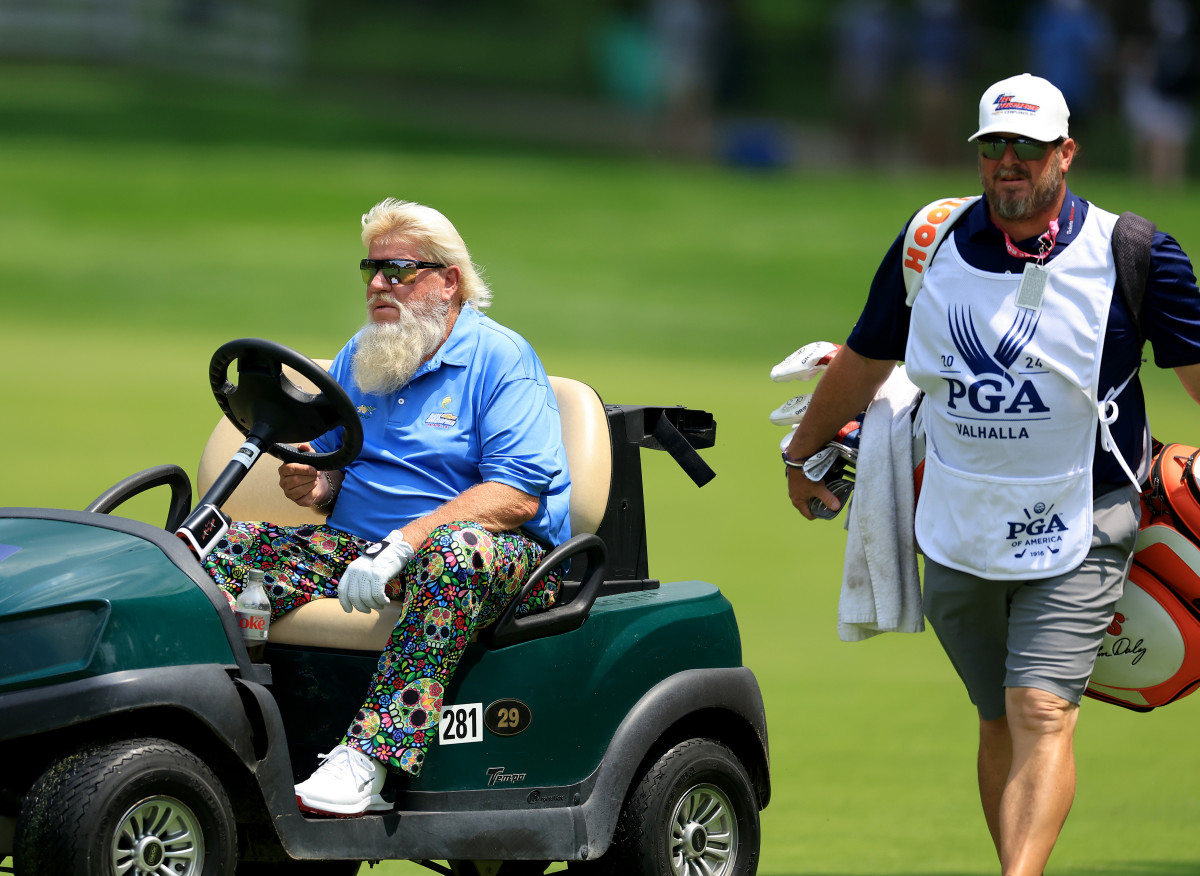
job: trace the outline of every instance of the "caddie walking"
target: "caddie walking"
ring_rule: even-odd
[[[1148,424],[1139,376],[1144,338],[1150,342],[1157,367],[1174,369],[1191,397],[1200,403],[1200,296],[1189,258],[1173,238],[1134,216],[1121,227],[1139,229],[1116,247],[1122,257],[1149,256],[1142,284],[1118,291],[1113,239],[1118,217],[1074,194],[1065,183],[1077,150],[1068,130],[1068,109],[1060,91],[1047,80],[1025,74],[998,81],[983,93],[975,134],[982,197],[933,200],[898,236],[877,270],[862,315],[815,390],[811,403],[785,454],[790,499],[807,519],[813,497],[836,509],[840,500],[798,467],[864,409],[900,359],[923,396],[926,448],[923,482],[915,514],[915,535],[924,558],[923,609],[980,715],[978,778],[983,811],[1005,876],[1040,876],[1074,800],[1073,738],[1080,702],[1127,573],[1139,523],[1138,494],[1150,461]]]

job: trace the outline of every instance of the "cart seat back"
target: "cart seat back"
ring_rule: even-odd
[[[607,415],[600,398],[589,385],[569,378],[549,377],[560,410],[563,437],[572,484],[570,504],[572,534],[595,533],[603,517],[611,486],[612,456]],[[275,643],[382,652],[398,619],[401,603],[395,600],[381,611],[345,613],[335,599],[320,599],[307,604],[272,622],[269,639]],[[234,521],[263,521],[292,526],[325,522],[325,516],[287,500],[278,484],[277,461],[265,455],[251,469],[222,508]],[[197,489],[203,496],[244,440],[242,434],[223,416],[206,442],[197,473]],[[309,382],[285,368],[296,385],[315,392]],[[316,363],[327,369],[331,361],[317,359]]]

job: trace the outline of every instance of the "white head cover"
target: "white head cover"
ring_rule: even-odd
[[[1060,138],[1067,138],[1069,111],[1061,91],[1046,79],[1026,73],[996,82],[985,91],[979,103],[979,129],[968,140],[973,141],[983,135],[1006,133],[1044,142],[1052,142]]]
[[[810,343],[797,350],[771,369],[771,380],[778,382],[794,380],[809,380],[823,372],[839,348],[839,345],[824,341]]]

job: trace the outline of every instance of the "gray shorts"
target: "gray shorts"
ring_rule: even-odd
[[[923,597],[924,611],[984,721],[1005,716],[1005,688],[1028,687],[1049,692],[1076,704],[1080,702],[1094,666],[1096,656],[1123,589],[1137,535],[1141,511],[1133,485],[1108,492],[1094,500],[1094,523],[1091,549],[1080,567],[1055,577],[1025,581],[991,581],[942,566],[926,558]]]

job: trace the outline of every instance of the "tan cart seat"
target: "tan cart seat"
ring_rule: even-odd
[[[612,459],[607,417],[603,404],[592,387],[573,379],[553,376],[549,379],[559,405],[564,441],[572,484],[570,504],[572,534],[596,533],[604,513],[611,484]],[[382,651],[399,618],[400,603],[394,601],[380,611],[344,613],[337,600],[320,598],[272,622],[269,635],[272,643],[372,651]],[[289,501],[278,486],[277,459],[264,455],[252,468],[222,508],[234,521],[268,521],[283,525],[325,522],[324,516]],[[225,417],[220,419],[204,448],[197,473],[198,494],[203,496],[245,438]],[[312,385],[287,368],[290,377],[298,385],[312,392]],[[328,370],[330,360],[313,360]]]

